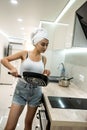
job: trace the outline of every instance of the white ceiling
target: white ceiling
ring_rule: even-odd
[[[62,11],[65,6],[66,6],[67,2],[69,2],[69,0],[18,0],[18,5],[14,5],[10,3],[10,0],[0,0],[0,30],[7,34],[7,35],[11,37],[24,38],[23,34],[25,33],[27,37],[29,35],[32,30],[33,29],[39,26],[41,20],[44,21],[54,22],[58,16]],[[17,20],[18,18],[22,18],[23,20],[23,22],[19,23]],[[24,27],[24,30],[22,30],[19,28]]]

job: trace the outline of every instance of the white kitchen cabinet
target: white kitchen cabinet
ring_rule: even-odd
[[[68,26],[66,25],[56,25],[55,27],[54,36],[53,47],[54,51],[56,49],[65,49],[66,48],[65,45],[67,41],[67,36]]]
[[[14,77],[10,75],[8,75],[8,72],[9,70],[1,64],[0,67],[0,72],[1,70],[0,75],[0,84],[13,84],[17,78]],[[11,46],[8,51],[8,55],[17,53],[18,52],[22,50],[23,50],[23,45],[21,45],[13,43],[14,44],[10,44]],[[12,61],[11,63],[14,67],[15,65],[15,69],[16,67],[19,73],[20,72],[20,68],[21,60],[20,59],[18,60]]]
[[[13,84],[17,78],[14,77],[8,74],[8,72],[9,70],[1,64],[1,66],[0,67],[1,67],[0,80],[0,84]],[[18,61],[14,61],[10,63],[13,64],[18,70],[19,72],[20,66],[20,60],[16,60]]]
[[[46,29],[48,33],[49,43],[48,49],[51,50],[52,50],[53,46],[54,37],[55,25],[54,24],[44,23],[43,22],[42,27]]]
[[[48,35],[50,43],[48,49],[54,50],[59,49],[65,49],[66,47],[67,39],[68,35],[67,37],[68,27],[68,25],[59,24],[55,24],[49,23],[51,24],[45,23],[43,23],[42,26],[44,28],[48,31]]]
[[[1,70],[0,79],[0,84],[13,84],[14,80],[14,77],[10,75],[8,75],[8,69],[1,64],[0,68],[1,66]]]
[[[73,127],[65,126],[53,126],[53,128],[52,126],[50,130],[87,130],[87,127],[77,127],[71,126]]]

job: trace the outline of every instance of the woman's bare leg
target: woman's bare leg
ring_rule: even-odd
[[[25,126],[24,130],[31,130],[32,128],[32,122],[37,109],[37,107],[29,107],[28,105],[27,110],[25,121]]]
[[[11,107],[8,119],[6,126],[4,130],[15,130],[18,120],[23,110],[24,106],[21,106],[16,104],[12,104]]]

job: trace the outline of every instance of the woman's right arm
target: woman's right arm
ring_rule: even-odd
[[[9,69],[11,74],[16,77],[18,76],[18,73],[17,68],[13,67],[15,66],[10,63],[10,62],[15,60],[20,59],[23,61],[25,58],[27,51],[22,51],[17,53],[16,53],[12,55],[6,57],[2,59],[1,58],[1,63],[8,69]]]

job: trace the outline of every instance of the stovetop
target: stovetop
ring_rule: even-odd
[[[62,77],[56,76],[50,76],[48,77],[49,81],[50,82],[54,82],[58,83],[61,78]]]
[[[53,109],[54,108],[67,109],[78,109],[87,110],[87,98],[80,98],[66,97],[58,97],[52,96],[48,96],[49,101]]]

